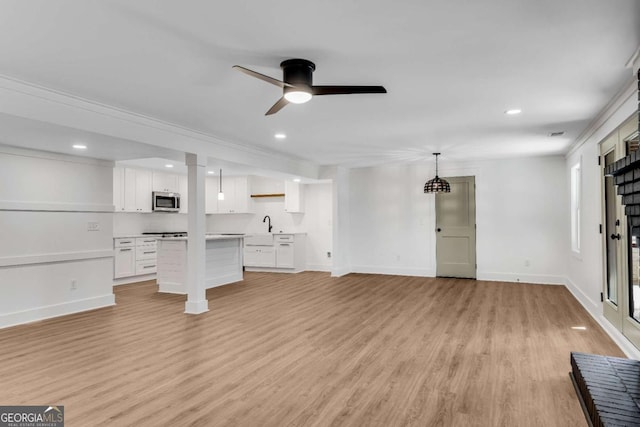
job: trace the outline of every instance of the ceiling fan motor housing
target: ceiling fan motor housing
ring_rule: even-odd
[[[313,80],[312,75],[315,70],[315,64],[310,61],[302,59],[290,59],[282,62],[280,65],[283,71],[283,82],[296,86],[305,86],[311,88]]]

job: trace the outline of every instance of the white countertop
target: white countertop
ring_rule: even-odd
[[[222,240],[239,239],[243,239],[245,235],[232,235],[212,234],[205,235],[206,240]],[[179,241],[186,241],[189,237],[156,237],[156,240]]]
[[[270,233],[249,233],[245,234],[245,236],[249,236],[262,235],[270,234],[274,236],[279,235],[305,235],[308,233],[304,232],[274,232]]]

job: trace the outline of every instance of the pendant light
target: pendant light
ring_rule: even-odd
[[[218,200],[224,200],[224,195],[222,187],[222,169],[220,169],[219,176],[219,187]]]
[[[435,178],[428,181],[426,183],[424,186],[424,193],[450,193],[450,184],[445,180],[438,177],[438,156],[442,153],[433,153],[434,156],[436,156],[436,169]]]

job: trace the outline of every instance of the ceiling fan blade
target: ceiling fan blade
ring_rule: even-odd
[[[276,113],[289,103],[284,97],[282,97],[264,114],[267,115],[271,115]]]
[[[312,86],[312,95],[327,95],[350,94],[358,94],[381,93],[387,93],[386,89],[382,86]]]
[[[234,65],[232,68],[237,70],[248,75],[259,79],[266,82],[277,86],[284,89],[285,86],[290,87],[289,84],[271,77],[254,71],[238,65]]]

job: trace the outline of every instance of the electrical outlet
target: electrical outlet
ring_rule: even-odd
[[[327,258],[331,258],[332,255],[330,251],[328,251],[327,254]]]
[[[72,279],[71,282],[70,286],[70,290],[74,291],[75,290],[77,289],[77,283],[76,279]]]
[[[87,225],[87,230],[90,231],[99,231],[100,229],[99,222],[88,222]]]

